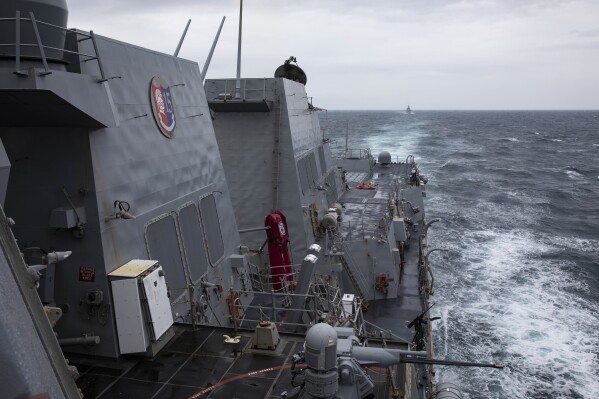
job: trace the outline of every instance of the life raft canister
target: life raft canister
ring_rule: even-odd
[[[270,228],[267,231],[269,258],[270,263],[272,284],[275,291],[280,291],[286,282],[292,285],[293,279],[291,272],[291,264],[288,246],[289,236],[287,226],[286,219],[282,212],[277,211],[268,215],[265,219],[265,226]]]

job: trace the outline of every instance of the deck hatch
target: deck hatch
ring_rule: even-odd
[[[224,246],[218,213],[214,195],[211,194],[200,199],[200,213],[207,244],[209,258],[212,265],[216,265],[224,256]]]
[[[187,283],[183,264],[183,260],[179,243],[177,229],[174,217],[170,214],[168,214],[152,222],[147,226],[145,235],[150,259],[154,259],[158,260],[164,269],[165,273],[166,281],[171,292],[171,300],[175,300],[182,293],[186,291]]]
[[[178,213],[178,218],[182,237],[183,245],[191,281],[195,283],[207,272],[208,266],[208,260],[206,251],[204,234],[201,225],[198,208],[193,202],[181,208]]]

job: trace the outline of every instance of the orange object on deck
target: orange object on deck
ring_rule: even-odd
[[[367,183],[361,183],[356,186],[356,188],[360,189],[364,189],[373,190],[377,188],[378,188],[379,184],[377,183],[374,184],[371,182]]]

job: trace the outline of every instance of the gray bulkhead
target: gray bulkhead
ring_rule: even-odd
[[[240,239],[197,63],[101,37],[96,36],[98,50],[108,82],[98,82],[100,74],[97,62],[80,62],[68,65],[67,70],[40,77],[37,68],[27,77],[13,75],[14,62],[3,64],[0,70],[0,98],[8,101],[15,88],[32,80],[48,79],[57,90],[49,91],[69,105],[55,102],[40,103],[48,98],[46,90],[32,90],[29,97],[33,115],[40,116],[27,121],[21,117],[7,118],[0,124],[0,135],[11,165],[5,208],[7,215],[16,220],[13,230],[22,249],[39,247],[46,251],[74,251],[69,258],[55,267],[54,281],[42,283],[54,287],[54,303],[66,312],[56,326],[60,338],[79,337],[85,334],[100,336],[101,342],[98,346],[72,346],[70,351],[106,356],[118,356],[118,349],[109,284],[107,274],[132,259],[157,259],[164,267],[175,321],[191,322],[189,296],[192,291],[196,301],[201,295],[214,313],[203,317],[198,323],[229,326],[228,309],[224,296],[230,287],[245,288],[245,261],[231,260],[239,253]],[[177,126],[173,140],[162,135],[153,117],[150,102],[150,82],[154,76],[160,76],[168,83],[176,105]],[[78,217],[85,220],[84,235],[77,238],[73,228],[58,225],[49,220],[53,210],[64,209],[67,214],[71,206],[65,192],[78,210]],[[129,203],[133,219],[115,218],[115,200]],[[112,117],[94,117],[93,111],[77,109],[77,104],[95,104],[97,109],[110,111]],[[99,304],[89,304],[87,298],[90,291],[102,291],[103,301]],[[78,51],[94,54],[91,40],[81,40]],[[223,289],[201,289],[200,279],[214,284]],[[53,115],[45,115],[43,107],[56,110]],[[241,296],[241,303],[249,303],[252,298]],[[18,108],[29,106],[23,102]]]
[[[286,215],[289,230],[292,262],[297,263],[314,240],[310,206],[314,203],[321,219],[331,204],[336,201],[341,191],[341,180],[327,144],[323,140],[317,112],[310,107],[304,84],[281,78],[259,79],[242,79],[241,100],[236,100],[233,95],[236,80],[207,80],[205,86],[208,103],[215,111],[214,126],[239,227],[245,229],[263,226],[264,219],[272,210],[280,210]],[[252,249],[258,249],[264,242],[267,235],[263,232],[244,233],[241,240]],[[267,105],[259,110],[253,104],[261,102]],[[253,89],[243,90],[246,86]]]

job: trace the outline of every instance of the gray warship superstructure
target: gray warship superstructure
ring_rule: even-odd
[[[368,150],[347,150],[335,160],[319,126],[318,111],[305,91],[306,76],[291,58],[278,68],[274,78],[207,80],[196,63],[79,30],[66,30],[66,3],[61,0],[8,1],[0,6],[0,102],[4,110],[0,122],[0,193],[5,196],[0,223],[2,281],[0,296],[12,307],[0,317],[1,361],[11,372],[3,374],[6,397],[32,397],[39,394],[55,398],[106,398],[125,395],[153,398],[294,398],[428,397],[437,390],[437,399],[457,397],[459,392],[453,385],[433,384],[429,295],[433,288],[426,237],[428,227],[423,202],[425,180],[412,156],[400,161],[384,151],[375,159]],[[60,347],[77,370],[68,366]]]
[[[4,212],[17,222],[12,229],[28,264],[46,264],[39,283],[41,300],[61,310],[63,315],[55,327],[60,339],[78,338],[94,345],[71,345],[69,351],[107,357],[116,357],[130,350],[139,353],[139,345],[152,352],[168,341],[173,321],[193,322],[197,313],[191,313],[190,304],[206,292],[201,302],[212,310],[210,320],[202,320],[203,324],[223,325],[228,316],[226,304],[220,300],[220,292],[243,288],[244,257],[239,255],[240,240],[197,63],[133,46],[87,32],[65,30],[66,7],[63,1],[16,2],[21,7],[20,13],[3,5],[1,78],[2,118],[0,133],[4,163],[3,188],[6,193]],[[135,259],[161,260],[156,290],[167,279],[169,298],[167,306],[173,310],[160,327],[150,325],[140,316],[138,326],[143,342],[132,343],[132,349],[119,348],[117,320],[119,313],[112,295],[118,280],[137,277],[151,272],[156,266]],[[48,262],[48,253],[69,250],[70,256],[62,263]],[[58,50],[41,54],[37,45],[42,43]]]
[[[300,259],[319,234],[316,225],[342,192],[341,175],[336,162],[332,157],[328,142],[324,141],[319,124],[317,108],[312,105],[307,95],[304,83],[281,77],[276,78],[240,79],[240,91],[236,99],[236,79],[208,79],[205,85],[208,104],[215,113],[214,126],[239,226],[243,230],[262,226],[265,215],[278,210],[285,215],[289,230],[291,257]],[[260,249],[266,237],[262,231],[249,231],[242,236],[244,243],[251,249]],[[299,68],[288,61],[284,65],[299,73],[304,74]],[[263,257],[256,263],[269,261]]]

